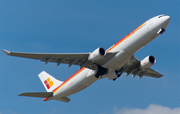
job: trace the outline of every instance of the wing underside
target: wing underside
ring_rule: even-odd
[[[80,67],[84,67],[94,70],[98,70],[97,65],[101,65],[100,66],[112,58],[117,53],[112,53],[110,52],[106,53],[105,57],[102,57],[104,58],[96,62],[96,66],[95,64],[88,61],[88,58],[90,53],[24,53],[14,52],[10,52],[6,50],[4,50],[2,51],[8,55],[13,56],[26,58],[39,60],[45,62],[46,65],[49,62],[53,62],[57,64],[57,66],[61,64],[61,63],[65,64],[69,64],[68,68],[69,67],[72,65],[79,65]]]
[[[139,69],[140,62],[136,57],[132,56],[128,62],[120,69],[118,71],[120,74],[125,73],[127,73],[126,77],[127,76],[130,74],[132,74],[134,78],[136,75],[139,76],[139,80],[142,76],[154,77],[155,78],[159,78],[163,76],[163,75],[157,72],[150,68],[143,69]]]

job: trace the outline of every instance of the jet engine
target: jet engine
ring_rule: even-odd
[[[88,58],[89,61],[94,62],[103,58],[106,54],[106,52],[104,48],[98,48],[90,54]]]
[[[150,55],[151,56],[148,56],[141,61],[140,64],[139,68],[142,69],[148,68],[152,66],[156,61],[156,60],[154,56]]]

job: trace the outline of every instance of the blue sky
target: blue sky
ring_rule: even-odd
[[[0,114],[30,114],[32,113],[37,114],[41,113],[46,114],[50,113],[57,114],[121,114],[142,114],[150,112],[154,114],[157,113],[164,113],[178,114],[180,111],[180,48],[180,34],[179,30],[180,26],[180,0],[142,0],[132,1],[134,0],[110,1],[91,0],[85,1],[81,0],[75,1],[55,0],[51,1],[47,0],[0,0],[0,49],[6,49],[11,51],[22,52],[62,53],[72,53],[91,52],[97,48],[102,47],[106,49],[121,39],[148,19],[161,14],[165,14],[171,16],[171,20],[167,28],[165,33],[161,35],[147,45],[135,54],[136,57],[141,60],[149,55],[154,55],[157,61],[155,65],[151,67],[165,76],[159,79],[144,77],[139,80],[135,76],[132,80],[131,76],[127,77],[126,78],[124,73],[120,78],[113,82],[106,79],[99,80],[84,90],[68,97],[72,100],[68,103],[66,103],[52,100],[45,102],[40,98],[21,97],[16,95],[22,92],[44,92],[45,89],[38,77],[39,73],[44,70],[59,80],[65,80],[76,72],[80,68],[77,66],[72,66],[67,69],[68,65],[61,65],[56,68],[56,64],[50,63],[46,65],[42,62],[35,60],[14,57],[8,56],[1,52],[0,53]]]

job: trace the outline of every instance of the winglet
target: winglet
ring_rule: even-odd
[[[11,52],[7,50],[3,50],[5,49],[1,50],[6,54],[9,55]]]

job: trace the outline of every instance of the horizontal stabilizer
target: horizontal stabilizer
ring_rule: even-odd
[[[20,96],[24,96],[35,97],[39,97],[43,98],[52,97],[53,96],[53,92],[29,92],[27,93],[22,93],[18,95]]]
[[[59,98],[52,98],[55,100],[64,101],[62,102],[67,102],[67,103],[71,100],[67,97],[61,97]]]

